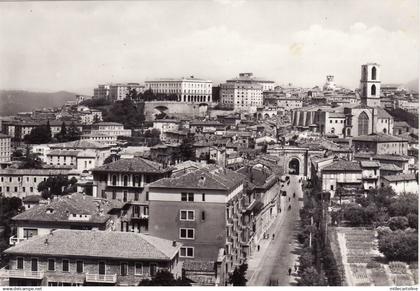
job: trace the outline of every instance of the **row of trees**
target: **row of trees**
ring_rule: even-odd
[[[147,90],[144,93],[138,92],[134,89],[131,89],[127,95],[127,99],[129,99],[139,101],[178,101],[178,95],[174,94],[154,93],[151,89]]]
[[[52,142],[63,142],[72,141],[80,139],[81,132],[73,122],[67,127],[64,121],[61,127],[61,131],[54,136],[53,138],[50,124],[49,120],[45,125],[38,126],[32,129],[30,133],[24,136],[24,142],[28,144],[44,144]]]

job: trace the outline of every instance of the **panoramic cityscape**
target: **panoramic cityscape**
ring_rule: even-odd
[[[8,45],[0,50],[0,286],[209,286],[383,286],[418,286],[418,265],[419,37],[419,1],[368,1],[348,0],[332,5],[331,1],[265,1],[219,0],[215,1],[167,1],[45,2],[1,3],[0,34]]]

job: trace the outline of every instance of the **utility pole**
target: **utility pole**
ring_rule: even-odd
[[[313,216],[311,216],[311,225],[309,237],[309,248],[313,247],[312,246],[312,230],[313,220]]]

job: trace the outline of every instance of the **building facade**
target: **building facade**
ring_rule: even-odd
[[[177,95],[179,102],[198,103],[212,103],[212,81],[210,80],[199,79],[192,76],[188,78],[172,79],[161,79],[146,81],[145,86],[147,90],[150,90],[154,93],[158,93],[170,95]]]
[[[9,286],[137,286],[144,279],[150,279],[160,270],[164,269],[170,271],[176,279],[181,277],[181,266],[178,259],[181,244],[176,242],[137,233],[84,230],[56,230],[44,235],[38,236],[18,244],[6,250],[5,253],[9,255],[9,266],[0,270],[0,276],[9,279]]]
[[[243,199],[243,175],[220,167],[210,166],[172,178],[159,180],[149,185],[150,213],[149,219],[150,223],[149,234],[167,239],[181,241],[183,245],[180,251],[180,258],[186,260],[218,262],[218,267],[227,279],[227,274],[233,271],[236,266],[245,260],[246,252],[243,246],[248,244],[244,237],[245,223],[242,219]],[[221,279],[220,284],[224,284],[225,280]]]
[[[11,158],[11,137],[0,133],[0,163],[5,163],[10,162]]]

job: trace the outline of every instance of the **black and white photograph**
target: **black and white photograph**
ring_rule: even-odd
[[[104,286],[117,288],[162,286],[203,287],[275,287],[287,290],[303,287],[353,288],[380,287],[384,290],[418,290],[419,106],[420,0],[214,0],[54,1],[0,1],[0,288],[7,290],[59,290],[62,286],[102,290]]]

